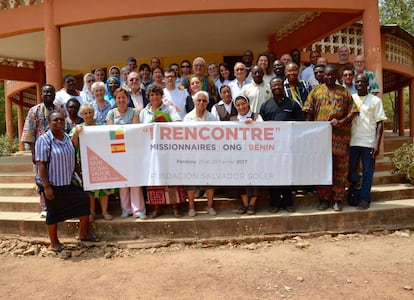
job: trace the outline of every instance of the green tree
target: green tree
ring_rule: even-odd
[[[381,24],[396,24],[410,33],[414,34],[414,0],[379,0],[380,12],[380,20]]]

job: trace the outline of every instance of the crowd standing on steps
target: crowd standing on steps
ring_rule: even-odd
[[[79,188],[74,189],[69,179],[80,156],[74,154],[79,145],[78,136],[84,126],[158,122],[157,114],[163,113],[172,121],[196,122],[201,121],[232,121],[248,123],[267,121],[329,121],[332,127],[333,186],[317,187],[320,211],[333,206],[334,211],[342,211],[349,179],[348,201],[359,209],[367,209],[370,205],[370,193],[375,165],[375,158],[379,151],[385,116],[381,100],[376,96],[380,91],[373,73],[365,69],[365,56],[357,55],[351,63],[349,47],[343,45],[338,50],[338,65],[329,64],[319,51],[310,51],[310,63],[306,66],[302,65],[301,52],[295,49],[278,57],[273,53],[260,53],[254,61],[254,52],[246,50],[239,61],[233,64],[226,62],[206,62],[203,57],[197,57],[192,61],[185,59],[178,63],[172,63],[164,70],[159,57],[153,57],[149,64],[144,63],[138,66],[135,57],[129,57],[124,67],[112,66],[106,75],[104,69],[98,68],[83,77],[83,90],[76,89],[76,78],[70,74],[65,75],[63,88],[56,92],[54,87],[48,84],[42,87],[42,103],[32,107],[27,115],[21,140],[30,147],[40,194],[41,216],[46,218],[52,248],[57,251],[63,247],[57,237],[57,223],[71,217],[81,217],[80,238],[84,240],[95,240],[89,233],[88,224],[97,218],[95,202],[98,198],[104,220],[110,221],[113,217],[108,210],[108,197],[119,193],[122,217],[126,218],[132,215],[144,221],[147,217],[146,201],[152,205],[151,217],[158,217],[164,204],[171,204],[175,218],[184,216],[177,205],[188,198],[188,216],[195,217],[197,213],[195,204],[196,190],[205,191],[207,198],[207,213],[215,217],[214,199],[215,187],[209,186],[198,187],[192,186],[172,187],[167,191],[177,193],[173,203],[160,203],[151,200],[150,193],[165,193],[166,189],[135,187],[94,191],[86,194]],[[290,213],[295,212],[292,187],[270,187],[269,212],[276,213],[283,209]],[[248,187],[241,195],[242,204],[238,214],[256,214],[256,202],[263,190],[256,187]],[[72,157],[64,167],[56,159],[63,153]],[[66,207],[68,195],[76,195],[76,204]],[[362,177],[359,173],[358,165],[362,161]],[[51,149],[49,140],[58,145]]]

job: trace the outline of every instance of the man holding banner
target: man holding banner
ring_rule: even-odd
[[[317,187],[320,203],[317,210],[325,210],[330,207],[330,200],[334,202],[333,207],[334,211],[341,211],[344,198],[348,171],[348,164],[349,146],[351,126],[352,119],[357,115],[358,110],[353,103],[352,98],[346,89],[336,83],[338,76],[338,71],[336,66],[332,65],[327,65],[325,71],[325,83],[318,86],[310,93],[302,109],[306,114],[306,121],[330,121],[332,128],[333,183],[332,186]]]
[[[260,114],[264,121],[304,121],[304,115],[298,103],[285,95],[284,90],[283,79],[279,77],[275,77],[270,82],[270,87],[273,97],[266,101],[260,108]],[[284,187],[271,187],[270,189],[269,212],[276,213],[281,209],[285,209],[289,212],[294,212],[295,210],[292,197],[292,189],[286,186]]]

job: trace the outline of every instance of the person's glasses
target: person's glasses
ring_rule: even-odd
[[[90,80],[88,80],[87,83],[92,83],[96,81],[92,79]]]
[[[209,101],[205,99],[197,99],[196,101],[200,103],[206,103]]]
[[[182,65],[181,68],[190,68],[190,66],[188,65]]]
[[[195,64],[192,66],[197,67],[205,67],[205,65],[203,64]]]
[[[347,77],[352,77],[354,75],[352,74],[345,74],[342,76]]]
[[[139,81],[139,79],[137,78],[130,78],[129,80],[130,82]]]

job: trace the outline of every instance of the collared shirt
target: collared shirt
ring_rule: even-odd
[[[49,126],[48,120],[48,116],[53,109],[55,109],[54,107],[50,110],[43,104],[45,103],[40,103],[30,108],[27,114],[25,121],[21,138],[21,142],[28,143],[35,143],[38,137],[45,133],[48,130]]]
[[[48,180],[52,186],[59,186],[70,185],[72,176],[75,166],[75,150],[69,136],[65,132],[63,141],[55,139],[51,131],[48,131],[38,138],[35,145],[35,161],[48,162]]]
[[[262,105],[260,109],[260,114],[264,121],[304,121],[304,114],[301,108],[297,102],[290,99],[284,96],[282,101],[279,103],[273,98],[271,98]]]
[[[381,99],[372,94],[368,94],[365,96],[360,96],[357,94],[353,94],[352,97],[356,106],[359,110],[359,114],[352,120],[351,135],[350,146],[356,146],[372,148],[376,146],[375,142],[377,123],[378,122],[386,120],[387,118],[384,111]]]
[[[250,102],[250,107],[253,112],[258,113],[262,104],[272,96],[269,85],[265,84],[265,82],[258,84],[257,85],[254,81],[242,87],[242,94],[248,97]]]
[[[307,98],[308,95],[312,89],[312,87],[309,83],[309,82],[302,80],[298,80],[298,84],[294,86],[289,84],[289,83],[288,79],[285,79],[284,83],[284,87],[285,95],[292,100],[296,101],[302,108],[302,106]]]
[[[135,108],[139,110],[142,110],[140,109],[144,108],[144,102],[143,98],[142,91],[140,88],[136,93],[131,90],[130,91],[130,96],[134,105]]]
[[[247,78],[241,83],[236,79],[235,79],[228,84],[229,88],[230,86],[232,97],[232,99],[235,100],[235,98],[241,94],[242,94],[242,87],[250,83],[252,81]]]
[[[313,70],[314,66],[313,64],[310,64],[308,67],[304,68],[301,74],[301,79],[307,81],[309,81],[309,78],[314,74]]]
[[[97,125],[105,125],[106,123],[106,118],[108,113],[112,108],[112,106],[110,102],[105,100],[103,107],[101,107],[94,101],[92,105],[94,109],[94,119]]]
[[[346,88],[351,95],[357,93],[357,91],[354,83],[354,81],[350,87],[348,86],[344,83],[341,85],[345,88]]]
[[[153,122],[154,116],[154,112],[151,111],[151,104],[149,103],[145,108],[141,110],[139,117],[140,123],[149,123]],[[173,121],[180,121],[181,119],[175,108],[169,105],[162,103],[160,108],[158,110],[162,111],[164,113],[168,114],[172,120]]]

